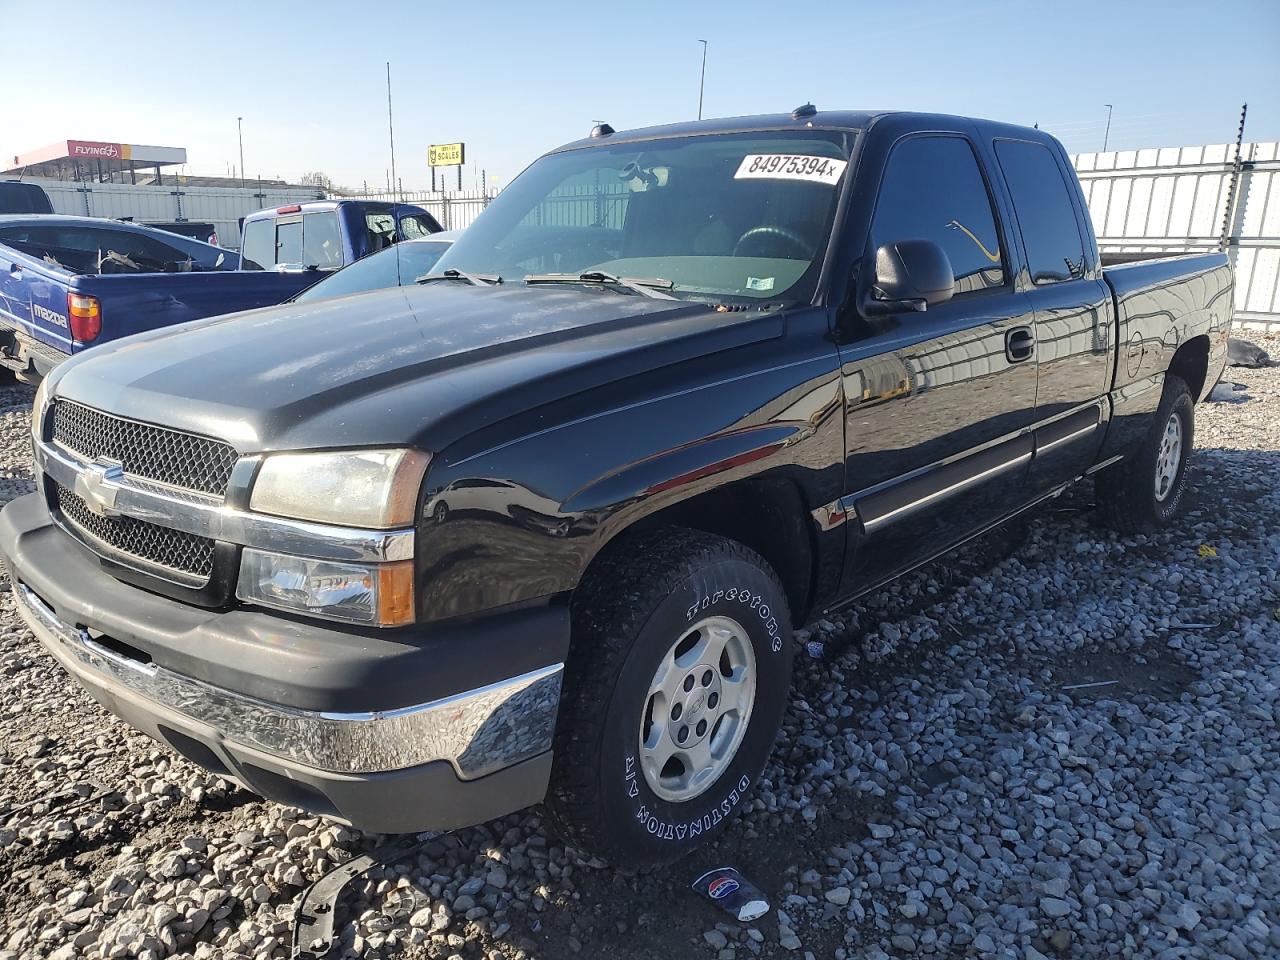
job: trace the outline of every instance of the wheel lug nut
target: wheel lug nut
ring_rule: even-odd
[[[683,744],[688,739],[689,729],[687,726],[682,726],[678,732],[677,737],[678,742]]]
[[[683,683],[683,689],[687,692],[692,690],[696,681],[691,673],[685,679]]]
[[[713,692],[708,697],[707,704],[709,708],[713,709],[717,706],[719,698],[717,693]]]
[[[700,737],[705,734],[707,727],[707,723],[705,719],[699,721],[696,727],[696,734]]]
[[[672,707],[671,716],[672,721],[678,721],[683,711],[682,704],[677,703]]]
[[[702,685],[705,687],[710,685],[712,681],[713,677],[712,671],[708,670],[702,675]]]

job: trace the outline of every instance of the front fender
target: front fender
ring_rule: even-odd
[[[418,543],[419,592],[423,619],[464,616],[514,604],[534,602],[573,590],[595,555],[619,533],[661,511],[724,486],[763,475],[781,475],[795,483],[809,508],[836,499],[842,491],[843,435],[838,364],[829,342],[805,358],[789,358],[754,350],[753,369],[661,396],[623,404],[501,444],[455,463],[441,456],[427,478]]]

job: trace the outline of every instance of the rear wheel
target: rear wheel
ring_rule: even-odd
[[[771,752],[785,709],[791,674],[790,618],[784,591],[764,560],[740,543],[696,531],[668,528],[621,542],[594,567],[573,601],[573,644],[557,730],[553,774],[547,802],[549,824],[565,841],[623,867],[653,866],[675,860],[720,831],[747,798]]]
[[[1148,532],[1170,522],[1181,508],[1186,488],[1186,468],[1194,437],[1194,408],[1189,388],[1181,378],[1171,374],[1166,376],[1161,402],[1148,432],[1139,448],[1118,464],[1099,474],[1096,485],[1099,511],[1105,524],[1121,532],[1130,533]]]

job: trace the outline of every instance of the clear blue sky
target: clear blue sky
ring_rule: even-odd
[[[781,111],[810,99],[821,108],[906,108],[970,114],[1042,126],[1058,134],[1071,152],[1101,149],[1107,102],[1115,105],[1111,148],[1226,142],[1234,138],[1240,102],[1249,101],[1248,139],[1280,140],[1280,0],[899,0],[895,3],[665,2],[330,3],[226,0],[143,5],[66,0],[52,8],[24,0],[0,0],[7,49],[1,69],[8,102],[0,136],[0,158],[67,138],[186,146],[191,173],[224,174],[237,159],[236,116],[243,115],[248,174],[291,178],[320,169],[344,185],[384,184],[388,162],[384,62],[392,61],[398,174],[407,189],[427,185],[426,144],[464,139],[468,145],[467,188],[480,167],[504,183],[541,151],[585,134],[596,118],[620,129],[696,117],[702,37],[709,40],[704,113],[710,117]]]

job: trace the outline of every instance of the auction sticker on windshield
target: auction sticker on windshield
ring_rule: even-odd
[[[735,179],[771,179],[798,180],[834,184],[838,181],[848,161],[816,156],[777,154],[745,155],[735,174]]]

